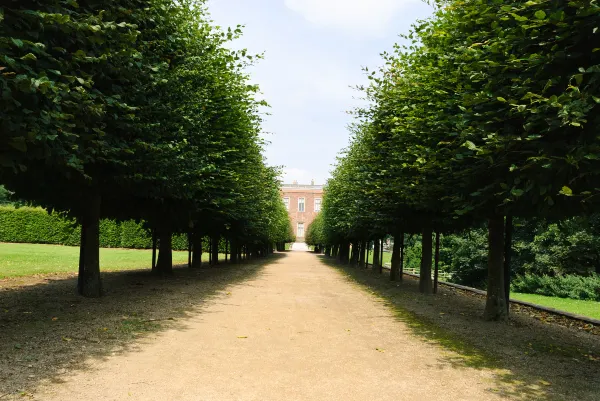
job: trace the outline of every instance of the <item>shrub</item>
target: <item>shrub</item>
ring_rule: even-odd
[[[594,274],[590,276],[581,276],[573,275],[557,276],[553,277],[545,275],[541,276],[530,274],[518,276],[512,281],[511,287],[512,291],[524,293],[528,293],[548,296],[581,300],[589,300],[600,301],[600,275]]]
[[[28,207],[16,208],[12,206],[0,206],[0,242],[52,244],[70,246],[78,246],[80,242],[80,227],[75,220],[57,212],[48,213],[45,209]],[[150,249],[152,245],[151,235],[141,222],[131,221],[117,222],[105,219],[100,222],[100,246],[106,248],[117,248]],[[173,238],[173,250],[187,250],[187,235],[177,234]]]

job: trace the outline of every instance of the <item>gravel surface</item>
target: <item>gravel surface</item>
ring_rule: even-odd
[[[369,271],[338,267],[331,260],[305,252],[287,252],[257,263],[198,270],[178,269],[174,278],[159,279],[145,272],[108,273],[104,277],[106,296],[96,300],[84,299],[74,294],[74,277],[56,276],[0,281],[0,400],[284,400],[476,400],[517,399],[600,400],[599,338],[579,329],[562,327],[524,313],[514,314],[509,324],[482,322],[483,300],[444,288],[438,296],[421,296],[413,279],[399,285]]]
[[[417,334],[441,344],[462,354],[464,363],[503,369],[506,373],[501,379],[504,383],[514,387],[514,395],[526,399],[581,400],[600,400],[600,336],[595,335],[597,328],[574,324],[568,319],[564,319],[526,307],[512,306],[510,322],[506,323],[484,321],[482,317],[486,299],[478,295],[444,286],[439,286],[439,294],[430,296],[423,295],[418,292],[418,280],[405,276],[403,283],[390,283],[388,274],[380,275],[371,271],[338,265],[331,260],[321,257],[324,262],[346,274],[349,279],[372,291],[397,311],[400,319],[408,323]]]

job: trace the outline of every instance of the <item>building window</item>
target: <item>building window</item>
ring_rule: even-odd
[[[297,226],[297,237],[304,237],[304,223],[298,223]]]
[[[298,212],[305,212],[305,198],[299,198],[298,201]]]
[[[284,197],[283,199],[286,209],[289,210],[290,204],[290,198],[288,197]]]
[[[315,198],[314,203],[314,210],[315,212],[319,212],[321,211],[321,207],[322,199],[318,198]]]

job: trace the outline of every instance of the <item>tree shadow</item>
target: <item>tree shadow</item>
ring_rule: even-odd
[[[60,383],[64,374],[80,369],[86,369],[86,362],[90,357],[101,360],[113,355],[139,349],[140,341],[150,334],[170,329],[185,330],[187,317],[205,312],[203,308],[209,301],[228,296],[226,290],[229,286],[253,280],[265,274],[262,268],[283,258],[285,254],[275,254],[267,258],[234,265],[222,264],[217,267],[197,269],[177,267],[173,277],[163,278],[154,276],[147,270],[102,273],[105,294],[102,298],[88,299],[78,296],[75,291],[76,277],[53,276],[42,279],[31,278],[31,283],[21,277],[18,286],[5,286],[0,289],[0,399],[6,396],[28,395],[42,383]]]
[[[457,369],[485,369],[493,372],[494,382],[490,384],[489,391],[516,400],[598,400],[600,396],[600,342],[597,336],[556,325],[545,324],[525,314],[512,314],[509,323],[487,322],[481,318],[485,301],[478,297],[471,297],[440,286],[439,294],[427,296],[419,293],[417,280],[405,277],[404,283],[390,282],[389,273],[379,274],[370,269],[362,269],[339,264],[334,259],[323,256],[319,256],[324,263],[342,272],[352,281],[369,290],[394,312],[396,318],[407,326],[413,334],[430,343],[441,347],[443,352],[439,368],[449,365]]]

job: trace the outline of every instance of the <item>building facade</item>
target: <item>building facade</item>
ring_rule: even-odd
[[[314,185],[314,181],[309,185],[298,184],[296,181],[291,184],[283,184],[281,188],[281,193],[289,215],[296,238],[298,242],[304,242],[307,229],[317,215],[321,211],[323,200],[323,185]]]

